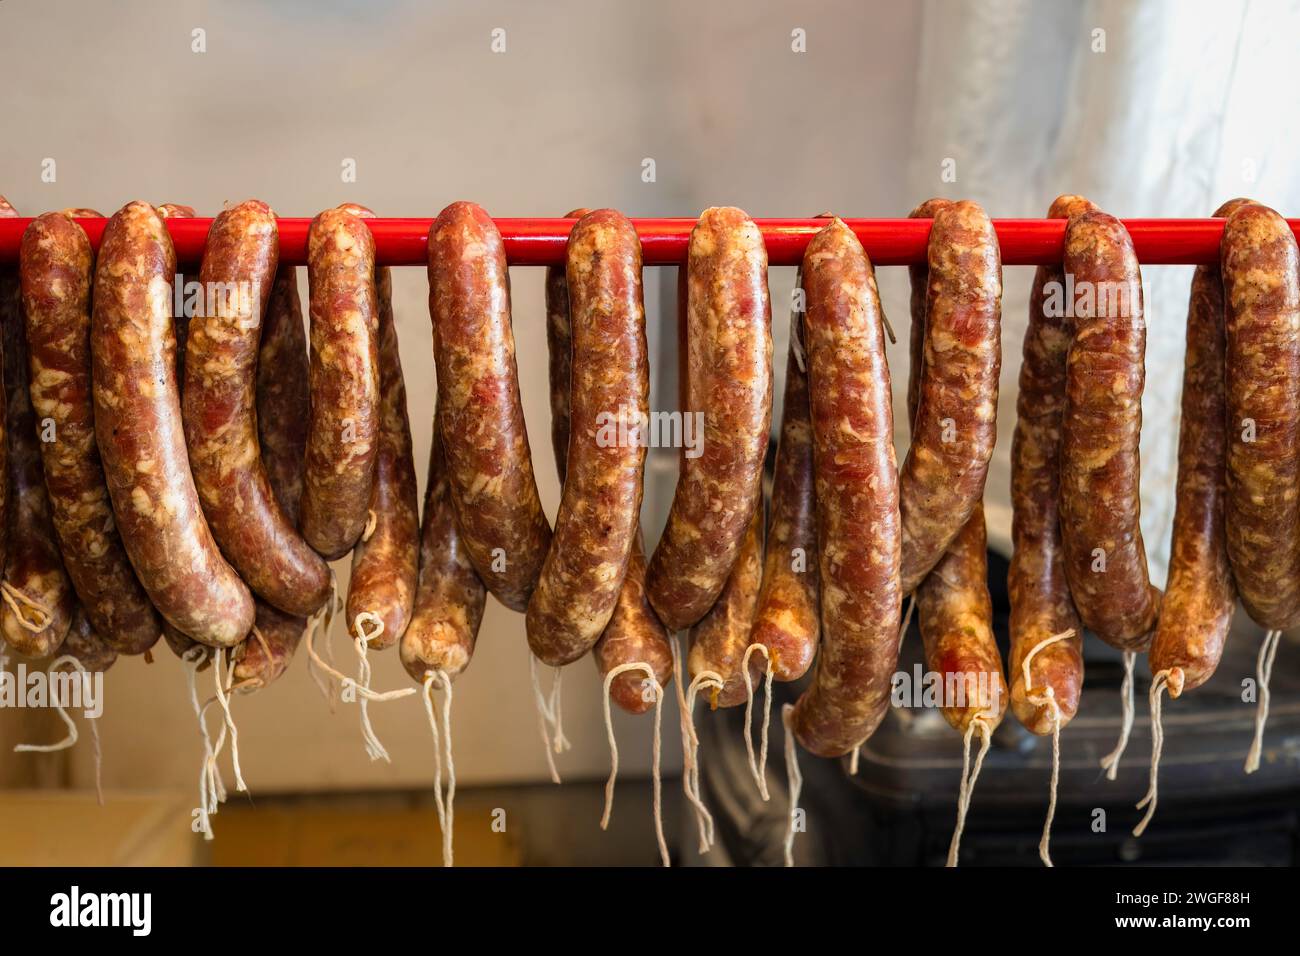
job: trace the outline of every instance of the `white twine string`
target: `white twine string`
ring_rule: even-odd
[[[1273,665],[1281,635],[1281,630],[1269,630],[1265,635],[1259,653],[1257,663],[1257,680],[1259,696],[1255,721],[1255,730],[1254,737],[1245,762],[1244,769],[1247,774],[1258,771],[1262,750],[1263,736],[1270,705],[1270,694],[1269,685]]]
[[[530,678],[534,694],[539,729],[550,774],[553,783],[560,784],[561,780],[554,757],[570,749],[571,745],[563,733],[561,692],[562,682],[561,668],[553,668],[551,692],[548,700],[542,689],[537,657],[529,651]]]
[[[13,613],[20,626],[34,634],[44,630],[52,623],[53,617],[51,610],[43,603],[31,597],[7,581],[0,581],[0,596]],[[37,617],[30,621],[23,612],[23,607],[33,611]]]
[[[356,615],[353,622],[354,644],[358,658],[358,673],[357,682],[358,690],[370,690],[371,682],[371,666],[368,659],[368,646],[370,641],[379,637],[384,633],[386,626],[380,615],[364,610]],[[366,696],[358,694],[358,705],[362,735],[366,751],[372,761],[381,759],[391,763],[390,756],[377,736],[369,717]],[[374,629],[368,634],[365,629],[366,624],[372,625]]]
[[[333,664],[333,650],[331,640],[331,632],[337,600],[337,580],[334,570],[330,567],[330,592],[325,604],[310,616],[306,631],[306,642],[309,654],[307,664],[309,674],[323,697],[327,701],[331,714],[335,709],[335,696],[333,678],[317,665],[318,658],[313,649],[313,640],[317,627],[323,627],[322,634],[327,659]]]
[[[957,819],[946,862],[947,867],[956,867],[958,863],[960,842],[964,829],[971,796],[991,743],[990,727],[983,714],[971,718],[963,737],[963,767],[958,796]],[[977,731],[981,734],[981,742],[972,770],[971,761],[971,747],[973,734]]]
[[[448,674],[440,668],[426,672],[423,684],[424,689],[423,700],[434,743],[434,766],[435,770],[434,791],[435,803],[442,835],[444,867],[453,867],[453,845],[455,773],[452,749],[451,717],[452,697],[452,683]],[[433,705],[432,691],[435,684],[440,684],[444,692],[442,719],[443,733],[440,732]],[[447,769],[447,785],[445,797],[443,791],[443,750],[444,746]]]
[[[212,841],[213,835],[209,818],[209,759],[212,752],[212,744],[203,716],[203,709],[197,696],[197,674],[206,656],[206,648],[199,644],[185,651],[181,658],[182,664],[186,672],[188,688],[204,749],[199,778],[200,806],[200,826],[205,840]]]
[[[389,759],[373,730],[365,706],[366,702],[380,703],[401,699],[418,693],[418,688],[408,687],[379,693],[370,687],[370,667],[365,649],[365,643],[382,633],[382,619],[379,624],[375,632],[367,635],[359,628],[355,643],[359,661],[359,674],[357,680],[344,675],[320,657],[314,647],[314,626],[308,626],[305,642],[309,658],[323,672],[339,683],[341,689],[352,687],[357,696],[361,718],[361,730],[367,752],[371,759]],[[325,615],[324,634],[329,635],[331,615]],[[363,612],[356,617],[359,622],[366,618],[369,612]]]
[[[1156,675],[1150,689],[1149,700],[1152,729],[1152,749],[1149,787],[1147,793],[1136,805],[1137,810],[1146,807],[1146,814],[1132,831],[1134,837],[1141,837],[1154,815],[1157,804],[1158,769],[1163,747],[1162,706],[1162,695],[1168,682],[1170,671],[1166,668]]]
[[[224,713],[225,724],[228,729],[231,743],[231,752],[237,792],[247,792],[247,787],[242,777],[238,747],[238,732],[232,716],[230,700],[223,685],[223,675],[228,681],[233,675],[235,661],[231,658],[228,671],[226,665],[225,648],[217,648],[215,655],[215,661],[212,668],[214,676],[215,695]]]
[[[859,765],[861,750],[861,744],[853,748],[850,756],[848,772],[850,776],[856,776],[859,771]]]
[[[654,826],[663,867],[669,867],[671,863],[663,831],[660,763],[661,759],[661,717],[663,697],[663,688],[656,679],[653,668],[645,662],[627,662],[612,668],[605,676],[603,688],[603,711],[611,757],[611,771],[605,787],[605,803],[600,825],[601,830],[606,830],[611,817],[619,760],[617,744],[613,728],[610,700],[612,681],[621,674],[632,671],[642,671],[646,676],[646,683],[654,690],[655,698],[652,768]]]
[[[16,744],[13,749],[15,753],[26,752],[40,752],[45,753],[59,751],[73,747],[78,740],[78,731],[74,722],[60,702],[54,702],[55,709],[67,728],[67,732],[64,738],[53,744],[46,745],[28,744]],[[47,670],[47,674],[52,674],[56,668],[64,664],[70,664],[82,675],[89,676],[80,661],[69,655],[64,655],[55,660]],[[54,700],[55,695],[51,695],[51,700]]]
[[[673,681],[679,708],[679,726],[682,739],[683,761],[683,791],[695,814],[699,838],[698,852],[705,853],[711,848],[713,836],[713,818],[696,791],[698,775],[694,772],[698,754],[699,741],[694,729],[693,714],[695,695],[704,683],[720,687],[720,677],[710,671],[698,676],[690,683],[691,692],[688,700],[684,687],[681,649],[677,635],[672,635],[670,643],[674,672],[678,679]]]
[[[1048,809],[1039,846],[1040,860],[1048,867],[1054,866],[1050,857],[1050,836],[1057,803],[1060,763],[1060,736],[1061,714],[1052,685],[1046,685],[1042,695],[1031,695],[1032,681],[1030,665],[1033,657],[1040,651],[1051,644],[1066,640],[1074,636],[1074,629],[1070,630],[1045,638],[1033,647],[1022,662],[1023,677],[1026,700],[1037,706],[1048,706],[1052,720],[1052,768]]]
[[[762,800],[766,802],[770,799],[765,774],[769,741],[769,734],[772,698],[773,671],[770,650],[763,643],[752,643],[746,650],[742,659],[741,669],[746,689],[744,735],[749,766]],[[749,660],[754,651],[761,651],[765,658],[765,704],[761,732],[760,757],[756,760],[751,731],[754,689],[749,670]]]
[[[1120,735],[1116,746],[1112,752],[1102,758],[1101,765],[1106,771],[1107,780],[1116,780],[1120,760],[1128,744],[1135,718],[1134,681],[1134,667],[1137,654],[1132,651],[1123,651],[1123,659],[1125,674],[1121,686],[1122,720]]]
[[[783,849],[785,867],[794,866],[793,849],[796,817],[802,788],[802,774],[798,766],[797,753],[791,719],[794,707],[790,703],[782,706],[782,722],[785,729],[785,743],[784,750],[789,796],[789,811]]]

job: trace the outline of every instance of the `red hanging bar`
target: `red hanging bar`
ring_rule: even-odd
[[[1222,219],[1123,219],[1143,264],[1198,264],[1218,261]],[[875,265],[904,265],[924,261],[930,219],[847,219]],[[502,234],[510,264],[523,267],[562,264],[567,237],[575,219],[501,218],[495,220]],[[1037,219],[994,219],[1005,265],[1055,264],[1061,260],[1065,221]],[[375,237],[379,264],[396,266],[426,265],[426,237],[432,218],[377,218],[365,220]],[[675,265],[684,259],[693,218],[632,219],[641,238],[645,265]],[[810,238],[826,223],[822,219],[756,219],[763,233],[772,265],[797,265]],[[211,219],[166,219],[181,263],[199,260]],[[279,219],[282,262],[305,264],[307,231],[311,220],[304,218]],[[0,219],[0,263],[16,262],[21,238],[30,218]],[[96,248],[107,219],[79,219]],[[1300,238],[1300,218],[1288,222]]]

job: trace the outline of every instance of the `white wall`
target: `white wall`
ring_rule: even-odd
[[[172,3],[3,0],[0,13],[7,82],[0,86],[0,189],[25,215],[76,204],[111,212],[133,198],[190,203],[209,216],[225,202],[261,197],[283,215],[308,216],[347,199],[370,205],[380,215],[433,215],[452,199],[473,199],[497,215],[559,215],[575,205],[609,205],[639,216],[693,215],[708,205],[738,204],[757,216],[808,215],[828,209],[859,216],[904,215],[923,195],[907,191],[919,7],[895,2],[666,2],[450,3],[384,2]],[[237,703],[243,771],[254,791],[426,784],[431,778],[429,733],[416,700],[372,707],[376,729],[393,755],[393,765],[371,765],[363,754],[353,708],[330,715],[299,661],[281,684]],[[522,618],[490,602],[474,663],[456,686],[456,762],[461,782],[536,780],[545,774],[531,698]],[[109,673],[103,730],[106,786],[195,786],[200,749],[180,666],[161,645],[155,664],[124,660]],[[552,515],[560,497],[550,457],[541,269],[515,269],[512,276],[521,385],[543,501]],[[420,471],[427,453],[434,383],[423,269],[397,270],[394,291]],[[560,768],[573,777],[605,774],[608,762],[595,668],[583,660],[566,672],[565,727],[575,746]],[[617,718],[623,768],[643,771],[649,761],[649,719]],[[784,367],[785,317],[793,269],[772,272],[778,369]],[[673,327],[658,305],[674,274],[664,270],[646,276],[652,330]],[[405,687],[409,682],[392,651],[373,656],[377,688]],[[887,308],[902,317],[907,295],[902,270],[881,272]],[[663,470],[647,504],[647,526],[657,530],[666,507]],[[492,28],[507,29],[507,53],[489,52]],[[645,156],[657,160],[657,182],[645,185],[639,176]],[[340,163],[355,158],[359,181],[340,183]],[[807,30],[807,53],[790,52],[794,28]],[[190,52],[194,28],[206,30],[207,53]],[[39,179],[45,157],[57,160],[57,182]],[[77,778],[88,781],[88,750],[81,748]]]

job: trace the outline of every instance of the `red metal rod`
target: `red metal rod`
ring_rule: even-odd
[[[1198,264],[1218,261],[1222,219],[1124,219],[1140,261],[1147,264]],[[924,262],[930,219],[847,219],[875,265],[902,265]],[[575,219],[500,218],[496,219],[511,265],[536,266],[562,264],[567,237]],[[1005,265],[1055,264],[1061,260],[1065,221],[1037,219],[994,219]],[[375,237],[378,263],[392,266],[426,265],[426,237],[432,218],[377,218],[365,220]],[[641,237],[645,265],[676,265],[684,259],[693,219],[632,219]],[[826,222],[814,219],[758,219],[772,265],[798,265],[809,240]],[[181,261],[191,263],[200,259],[211,218],[165,220]],[[282,262],[305,264],[307,231],[311,220],[304,218],[279,219]],[[0,263],[16,262],[22,233],[30,218],[0,219]],[[79,219],[94,246],[98,246],[106,219]],[[1300,238],[1300,218],[1288,222]]]

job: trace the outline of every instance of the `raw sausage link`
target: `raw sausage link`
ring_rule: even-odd
[[[905,594],[912,592],[945,551],[981,498],[996,436],[997,395],[1001,361],[1000,338],[1001,264],[997,239],[990,220],[978,204],[963,200],[935,208],[927,255],[928,273],[924,351],[912,442],[902,468],[899,485],[903,533],[901,583]]]
[[[367,643],[372,648],[386,648],[396,643],[405,631],[411,618],[417,585],[419,541],[418,495],[406,394],[393,312],[390,270],[386,266],[377,270],[376,283],[379,311],[380,423],[375,476],[369,509],[374,521],[354,547],[345,618],[351,624],[364,612],[378,614],[384,623],[383,631]]]
[[[278,235],[274,213],[264,202],[250,200],[222,211],[214,220],[208,236],[199,278],[203,290],[221,290],[205,313],[191,318],[187,348],[182,406],[189,459],[202,507],[221,551],[257,595],[289,614],[305,617],[325,603],[330,587],[328,567],[294,528],[276,502],[262,463],[258,443],[255,401],[255,381],[263,317],[278,263]]]
[[[119,652],[96,633],[87,615],[82,607],[78,606],[74,610],[71,625],[59,653],[72,656],[88,671],[92,673],[107,671],[115,662]]]
[[[527,634],[532,653],[549,666],[565,665],[587,653],[600,637],[616,607],[639,522],[645,449],[640,433],[648,419],[649,374],[641,280],[641,246],[631,222],[614,210],[604,209],[585,215],[569,234],[567,259],[572,341],[571,428],[563,492],[549,551],[527,609]]]
[[[988,588],[987,546],[983,506],[978,502],[974,511],[945,554],[917,589],[917,612],[928,672],[942,675],[946,695],[953,675],[957,675],[956,700],[946,700],[941,712],[952,727],[964,733],[973,717],[982,717],[992,730],[1000,723],[1006,709],[1008,696],[1002,661],[992,627],[992,604]]]
[[[1203,684],[1218,667],[1235,608],[1236,592],[1227,551],[1225,524],[1227,429],[1225,374],[1224,290],[1219,266],[1200,265],[1193,276],[1189,302],[1175,510],[1168,581],[1149,657],[1152,675],[1169,669],[1168,685],[1171,698]],[[1251,200],[1232,199],[1213,214],[1222,219]]]
[[[1019,378],[1016,427],[1012,445],[1011,483],[1013,551],[1009,569],[1011,705],[1019,721],[1034,734],[1051,734],[1054,716],[1045,698],[1050,687],[1063,728],[1076,713],[1083,679],[1082,628],[1065,579],[1059,513],[1059,460],[1066,377],[1066,359],[1074,325],[1064,309],[1045,309],[1047,290],[1064,288],[1063,266],[1039,266],[1033,282]],[[1068,218],[1097,208],[1082,196],[1062,195],[1053,202],[1047,218]],[[1042,646],[1030,660],[1031,678],[1029,690],[1025,688],[1023,661],[1043,640],[1073,630],[1073,637]]]
[[[1300,614],[1300,552],[1297,548],[1297,532],[1300,527],[1300,395],[1295,384],[1300,380],[1300,270],[1295,239],[1285,220],[1268,207],[1247,203],[1229,214],[1225,226],[1221,250],[1226,336],[1227,469],[1226,526],[1228,555],[1244,608],[1257,623],[1271,630],[1294,627]]]
[[[672,653],[667,632],[645,596],[646,559],[638,521],[622,585],[613,614],[592,651],[592,657],[602,678],[621,664],[638,662],[650,665],[660,686],[665,688],[672,675]],[[561,486],[565,480],[569,439],[572,338],[567,274],[565,267],[548,267],[546,281],[546,297],[553,450]],[[611,700],[633,715],[646,712],[654,701],[645,694],[645,673],[629,671],[615,677],[610,688]],[[590,211],[580,207],[568,213],[565,218],[581,218]]]
[[[1159,610],[1161,592],[1150,583],[1140,524],[1139,453],[1146,331],[1139,266],[1128,233],[1119,221],[1098,210],[1072,218],[1067,225],[1063,271],[1074,280],[1074,302],[1062,302],[1076,313],[1074,332],[1068,352],[1061,457],[1061,517],[1067,582],[1083,624],[1112,646],[1133,652],[1147,647]],[[1093,295],[1093,307],[1088,308],[1087,295]]]
[[[360,217],[340,208],[319,213],[310,226],[308,241],[308,265],[311,357],[310,364],[311,410],[300,521],[304,538],[328,561],[342,556],[352,548],[366,527],[378,448],[379,427],[378,310],[374,277],[374,246],[372,234]]]
[[[524,612],[547,553],[551,533],[537,491],[519,391],[510,310],[509,282],[503,243],[495,225],[484,210],[471,202],[455,202],[442,211],[429,234],[429,301],[437,369],[438,413],[453,503],[463,544],[482,580],[505,607]]]
[[[673,631],[691,627],[712,607],[733,569],[762,491],[762,474],[770,426],[772,395],[772,351],[766,249],[756,224],[740,209],[719,206],[705,210],[691,233],[687,263],[686,348],[687,401],[682,416],[704,420],[698,457],[685,456],[665,529],[651,558],[647,573],[647,593],[661,620]]]
[[[7,525],[9,542],[4,569],[6,596],[0,623],[5,638],[18,654],[38,659],[58,651],[69,630],[76,600],[58,552],[42,470],[36,420],[29,396],[24,317],[19,273],[10,269],[0,270],[0,323],[3,327],[3,371],[6,400],[7,480],[10,512]],[[15,613],[14,602],[21,608],[21,618]],[[12,206],[0,211],[7,216]]]
[[[614,611],[592,654],[602,679],[621,664],[635,662],[649,665],[660,688],[665,688],[673,673],[672,651],[667,630],[657,617],[645,594],[646,559],[641,534],[638,526],[628,562],[627,569]],[[636,715],[648,711],[654,702],[654,696],[646,694],[646,675],[640,671],[626,671],[615,677],[610,686],[610,698],[625,711]]]
[[[982,501],[977,501],[972,514],[937,564],[916,589],[918,621],[922,637],[927,671],[942,675],[946,695],[953,674],[961,681],[953,689],[962,698],[944,702],[943,715],[956,730],[964,733],[973,718],[981,717],[992,730],[1000,723],[1007,705],[1006,685],[992,624],[992,604],[988,589],[986,529]],[[911,326],[909,343],[908,420],[914,424],[921,394],[928,300],[929,265],[909,267]],[[947,200],[933,198],[912,211],[911,218],[931,218],[952,204]]]
[[[689,631],[688,674],[691,679],[706,671],[713,671],[723,679],[724,687],[714,692],[713,707],[729,707],[744,703],[748,698],[742,665],[753,627],[762,577],[764,518],[761,499],[746,530],[738,557],[715,603]],[[762,671],[763,661],[759,655],[751,655],[749,671],[752,688]]]
[[[780,436],[776,455],[761,585],[750,642],[767,646],[775,681],[796,681],[809,669],[816,653],[820,631],[819,584],[813,478],[812,442],[807,378],[803,356],[801,315],[796,311],[792,313]]]
[[[297,527],[302,489],[307,422],[310,406],[308,353],[294,267],[281,265],[277,272],[264,319],[256,376],[256,406],[259,443],[271,490],[290,524]],[[279,678],[287,668],[305,632],[307,619],[283,613],[256,598],[255,632],[246,637],[235,659],[234,682],[250,681],[250,686],[265,687]]]
[[[284,613],[262,600],[256,600],[255,633],[248,636],[241,645],[232,677],[232,685],[247,681],[249,687],[263,688],[278,679],[286,671],[305,632],[306,622],[304,618]]]
[[[172,625],[191,638],[215,646],[233,646],[245,637],[254,620],[252,595],[220,554],[200,507],[186,452],[176,378],[171,293],[176,256],[163,222],[148,203],[131,202],[111,218],[102,238],[95,278],[92,327],[93,385],[96,435],[122,539],[135,570],[155,606]]]
[[[196,277],[178,272],[174,281],[180,284],[182,295],[182,308],[179,314],[174,316],[174,326],[176,341],[176,373],[178,385],[184,387],[184,365],[190,319],[184,303],[186,286],[190,280]],[[196,218],[196,213],[193,207],[187,205],[164,203],[156,208],[160,218]],[[201,305],[196,311],[201,311]]]
[[[418,583],[413,616],[399,646],[400,659],[412,679],[422,683],[427,671],[441,669],[453,680],[467,667],[473,653],[486,602],[486,589],[473,568],[456,523],[437,412],[435,413],[422,524]]]
[[[95,435],[91,369],[91,289],[95,258],[84,230],[64,213],[49,213],[35,220],[24,233],[21,256],[30,379],[29,394],[37,419],[53,428],[53,440],[40,442],[45,485],[62,558],[89,626],[118,653],[141,654],[150,649],[161,636],[162,621],[136,576],[118,533]]]
[[[883,314],[872,268],[855,234],[838,218],[813,238],[803,260],[803,279],[807,305],[804,328],[813,439],[823,636],[811,687],[798,699],[792,727],[803,746],[819,756],[842,756],[870,736],[888,711],[891,677],[897,665],[901,600],[900,580],[901,546],[897,464],[894,451],[890,377],[885,355]]]

